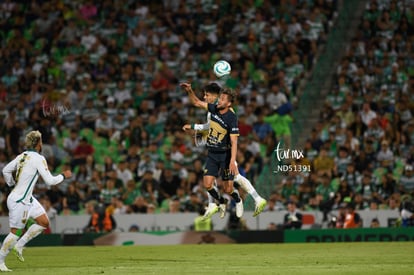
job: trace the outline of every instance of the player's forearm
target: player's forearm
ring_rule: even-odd
[[[198,100],[199,100],[197,96],[196,97],[194,90],[193,92],[192,88],[190,88],[186,90],[188,91],[187,92],[190,100],[193,105],[195,105]]]
[[[200,100],[194,93],[193,91],[191,94],[189,92],[190,100],[195,107],[207,109],[207,103],[203,101]]]
[[[238,145],[237,140],[237,136],[231,136],[231,161],[234,162],[236,161],[237,153],[237,147]]]
[[[8,186],[13,186],[15,185],[15,181],[13,177],[13,173],[16,169],[16,163],[14,159],[13,161],[9,162],[3,169],[2,171],[3,175],[5,181]]]
[[[49,170],[42,169],[38,169],[39,174],[47,185],[56,185],[64,181],[65,177],[64,174],[60,174],[56,176],[53,176],[49,171]]]
[[[3,170],[3,176],[7,185],[10,186],[10,187],[15,185],[15,182],[13,178],[12,173],[10,173],[6,172],[6,174]]]
[[[198,107],[207,109],[207,103],[200,100],[195,94],[195,93],[192,88],[190,83],[182,83],[180,86],[186,91],[192,104],[196,107]]]

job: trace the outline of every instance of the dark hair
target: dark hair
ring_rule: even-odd
[[[213,82],[208,84],[203,87],[202,91],[206,93],[219,94],[221,90],[221,87],[216,83]]]
[[[236,93],[233,89],[227,88],[223,88],[220,93],[222,94],[226,94],[227,95],[230,102],[233,103],[235,99],[236,95]]]

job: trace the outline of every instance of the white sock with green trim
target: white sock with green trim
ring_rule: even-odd
[[[238,182],[242,189],[252,196],[253,198],[256,202],[260,200],[261,198],[261,197],[257,192],[249,180],[240,174],[239,174],[234,177],[234,181]]]
[[[10,232],[6,237],[4,240],[2,245],[0,249],[0,263],[4,263],[6,257],[15,245],[19,239],[19,236],[16,235]]]
[[[37,224],[32,224],[29,228],[23,235],[16,244],[16,247],[19,248],[24,247],[28,242],[36,237],[43,232],[46,228]]]

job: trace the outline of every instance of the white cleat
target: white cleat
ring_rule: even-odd
[[[223,219],[226,213],[227,206],[228,200],[226,199],[224,199],[224,203],[220,204],[219,203],[220,217],[221,218]]]
[[[261,198],[257,203],[256,201],[255,210],[253,216],[254,217],[255,217],[261,213],[264,209],[267,204],[267,201],[265,199]]]
[[[207,206],[206,211],[203,216],[203,220],[206,220],[212,217],[212,215],[213,215],[219,211],[219,206],[215,203],[209,203],[208,208]]]
[[[11,272],[12,270],[8,268],[5,264],[6,263],[1,263],[0,266],[0,271],[3,272]]]
[[[12,249],[14,254],[15,254],[19,261],[24,262],[23,252],[23,248],[22,247],[20,248],[15,247]]]
[[[236,203],[236,215],[239,219],[240,218],[243,216],[244,209],[243,202],[241,199],[240,202]]]

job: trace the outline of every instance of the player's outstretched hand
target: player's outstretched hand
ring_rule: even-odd
[[[67,178],[71,178],[72,176],[72,172],[69,170],[65,170],[63,173],[66,179]]]
[[[229,170],[232,175],[237,175],[239,173],[237,165],[238,164],[234,161],[230,161]]]
[[[181,128],[185,131],[190,131],[191,129],[191,124],[186,124]]]
[[[180,87],[184,89],[187,93],[191,91],[191,84],[189,83],[183,82],[185,83],[181,83],[180,86]]]

